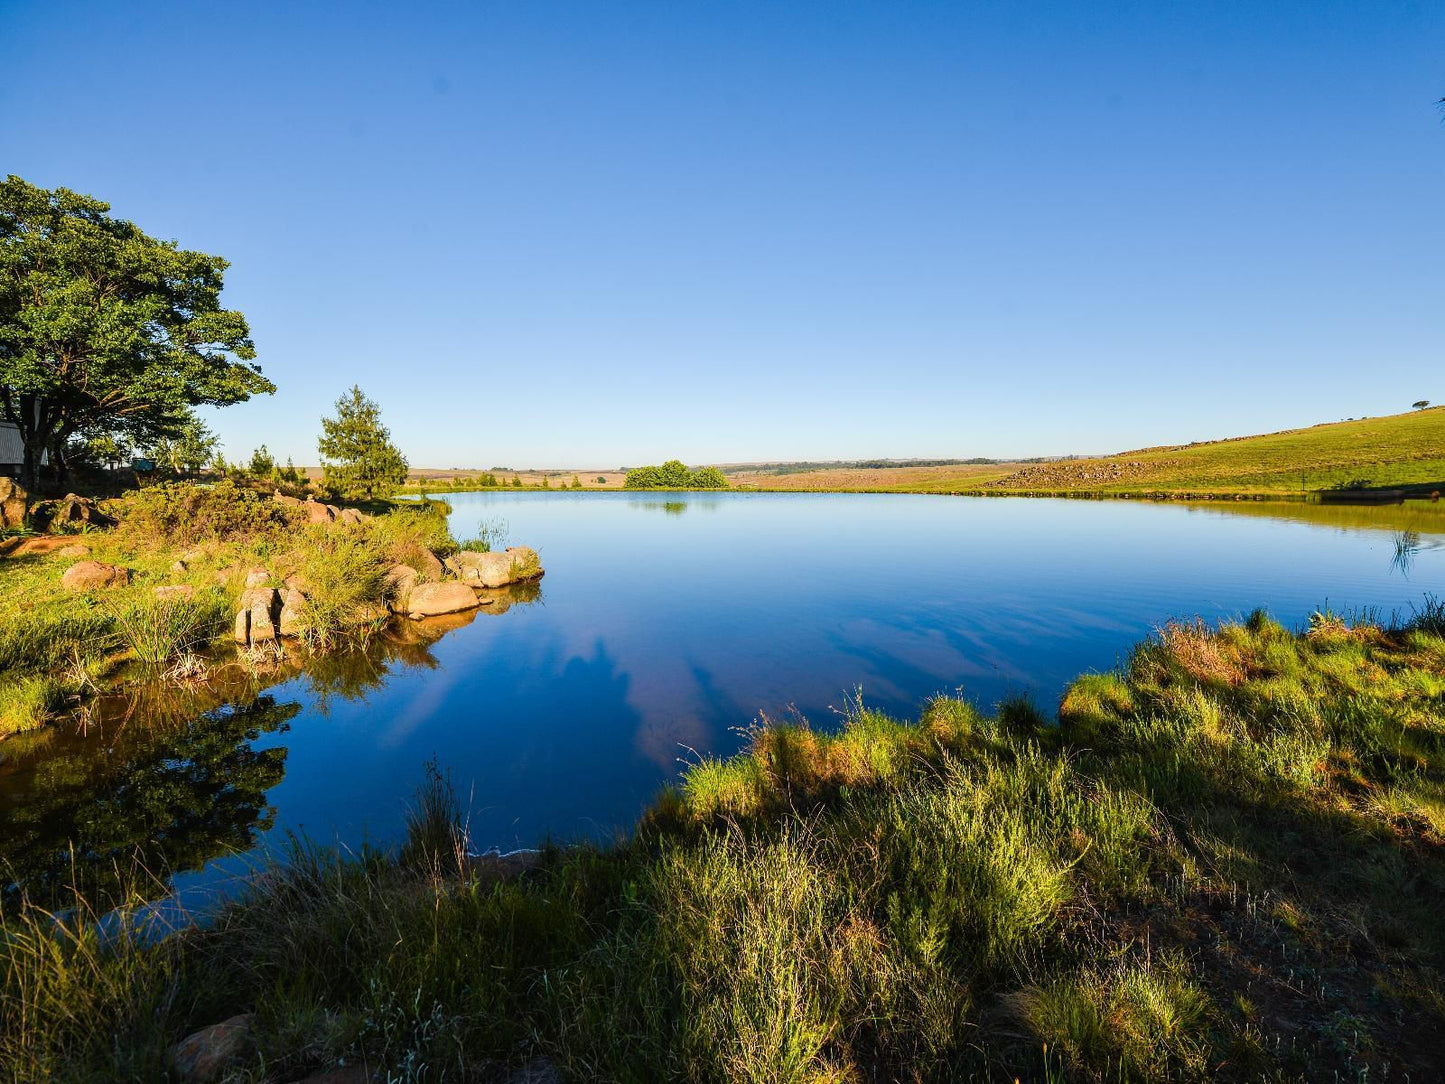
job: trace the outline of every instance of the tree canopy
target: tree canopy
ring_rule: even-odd
[[[256,353],[244,315],[220,306],[226,260],[150,237],[132,223],[112,217],[108,203],[62,188],[47,191],[12,175],[0,184],[0,416],[18,425],[24,445],[26,481],[34,485],[43,452],[63,473],[66,442],[75,434],[119,433],[138,445],[176,434],[196,404],[227,405],[276,390],[253,362]]]
[[[365,396],[357,385],[336,401],[336,417],[322,419],[323,433],[318,443],[323,469],[323,487],[340,496],[367,499],[388,496],[406,481],[408,461],[391,442],[388,429],[380,423],[380,406]]]
[[[693,471],[680,461],[673,459],[662,464],[640,467],[627,471],[624,483],[626,489],[728,489],[727,479],[718,468],[709,466]]]

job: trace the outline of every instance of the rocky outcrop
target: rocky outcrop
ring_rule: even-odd
[[[110,587],[127,585],[130,581],[130,575],[127,569],[91,560],[82,560],[65,571],[61,579],[61,586],[67,590],[79,592]]]
[[[57,500],[38,503],[34,508],[32,517],[43,529],[52,530],[62,526],[73,528],[106,528],[114,526],[116,521],[99,510],[94,500],[71,493]]]
[[[513,547],[505,551],[482,553],[462,551],[447,559],[446,566],[460,581],[479,588],[498,588],[536,578],[543,574],[536,552],[527,547]]]
[[[258,566],[248,570],[245,578],[244,585],[246,589],[263,586],[269,583],[271,578],[270,573],[264,568]]]
[[[24,525],[28,502],[28,495],[25,489],[12,479],[6,476],[0,476],[0,529],[17,529]]]
[[[167,1064],[174,1078],[182,1084],[208,1084],[222,1080],[229,1069],[236,1063],[249,1055],[252,1047],[251,1027],[253,1015],[248,1013],[237,1015],[193,1033],[170,1049],[167,1056]]]
[[[477,608],[478,604],[475,592],[463,582],[447,581],[447,582],[417,584],[409,593],[407,605],[407,615],[414,619],[461,612]]]

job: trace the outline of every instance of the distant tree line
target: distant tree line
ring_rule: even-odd
[[[626,473],[624,488],[633,489],[726,489],[729,485],[725,476],[718,468],[710,466],[692,470],[680,461],[673,459],[658,466],[652,465],[630,469]]]

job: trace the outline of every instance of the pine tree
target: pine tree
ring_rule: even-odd
[[[391,442],[388,429],[380,423],[380,406],[364,396],[360,388],[355,386],[336,402],[336,417],[322,419],[323,433],[318,443],[323,469],[323,485],[328,491],[344,497],[369,499],[388,496],[405,481],[408,471],[408,461]]]

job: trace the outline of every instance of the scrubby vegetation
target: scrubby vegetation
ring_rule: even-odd
[[[165,1049],[194,1028],[254,1011],[249,1078],[287,1079],[361,1060],[397,1079],[484,1079],[544,1056],[568,1079],[791,1080],[1428,1080],[1445,1066],[1445,608],[1431,603],[1392,628],[1320,614],[1307,630],[1290,632],[1261,614],[1220,629],[1174,624],[1137,649],[1120,672],[1083,676],[1066,693],[1055,721],[1021,700],[986,715],[957,697],[938,698],[911,724],[855,704],[834,734],[796,723],[759,726],[744,756],[696,764],[624,844],[548,851],[522,876],[465,856],[465,814],[446,778],[432,769],[402,855],[340,854],[306,844],[202,928],[159,939],[148,909],[123,909],[106,924],[81,902],[58,919],[39,905],[13,907],[0,938],[0,1060],[16,1079],[161,1077]]]
[[[456,551],[446,525],[447,505],[433,501],[377,506],[378,514],[354,524],[309,524],[295,507],[276,502],[258,488],[226,479],[209,486],[166,484],[147,487],[105,504],[119,525],[74,536],[85,556],[36,555],[0,559],[0,737],[35,728],[95,691],[98,682],[130,663],[159,667],[204,650],[229,631],[248,572],[260,566],[279,584],[289,576],[305,587],[302,637],[312,649],[331,648],[344,635],[372,630],[386,617],[387,571],[394,563],[410,564],[424,575],[435,574],[436,558]],[[79,560],[95,560],[129,569],[130,583],[92,592],[67,591],[61,581],[65,571]]]

